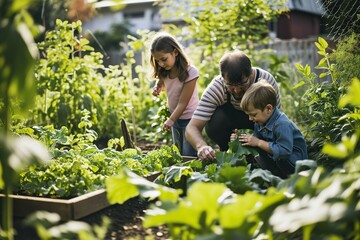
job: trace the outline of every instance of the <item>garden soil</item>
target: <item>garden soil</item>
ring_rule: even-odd
[[[108,207],[95,213],[78,220],[79,221],[85,222],[92,226],[101,224],[103,216],[107,216],[111,221],[111,224],[107,233],[106,240],[157,240],[170,239],[169,236],[168,229],[164,226],[149,228],[145,229],[142,224],[144,215],[144,210],[147,209],[149,203],[145,200],[137,197],[127,201],[123,204],[117,204]],[[35,230],[33,228],[27,227],[23,224],[23,218],[14,218],[14,227],[16,231],[15,240],[38,240]]]

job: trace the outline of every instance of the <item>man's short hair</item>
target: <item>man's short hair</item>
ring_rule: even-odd
[[[235,51],[225,53],[220,60],[219,65],[220,72],[222,77],[230,84],[237,84],[241,83],[250,76],[252,68],[252,66],[251,62],[249,58],[244,52],[239,50],[235,50]]]

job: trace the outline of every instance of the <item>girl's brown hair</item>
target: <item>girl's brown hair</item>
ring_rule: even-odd
[[[179,76],[178,77],[180,81],[184,82],[189,75],[187,69],[190,64],[189,60],[182,48],[179,42],[170,34],[161,32],[155,35],[152,42],[151,47],[151,51],[150,62],[154,70],[153,77],[157,78],[164,77],[168,77],[169,71],[159,66],[159,65],[154,58],[153,53],[158,51],[166,53],[171,53],[176,49],[178,53],[176,59],[175,64],[179,72]]]

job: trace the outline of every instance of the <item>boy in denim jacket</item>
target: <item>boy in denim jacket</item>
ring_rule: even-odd
[[[274,89],[270,84],[263,80],[259,80],[258,82],[251,85],[242,98],[240,105],[243,110],[255,124],[253,135],[242,134],[238,137],[236,131],[231,136],[231,140],[239,139],[243,146],[248,146],[257,147],[259,152],[259,157],[255,158],[256,162],[264,169],[271,171],[275,175],[284,178],[293,173],[294,173],[296,161],[308,158],[306,143],[302,134],[297,126],[282,112],[276,106],[276,94]]]

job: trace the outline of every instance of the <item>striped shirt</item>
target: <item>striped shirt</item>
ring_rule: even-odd
[[[193,118],[206,121],[210,120],[217,107],[224,105],[227,101],[228,95],[226,87],[223,78],[219,75],[213,79],[209,85],[205,90],[200,100],[196,110],[193,115]],[[277,107],[281,110],[281,105],[279,93],[279,88],[277,83],[272,75],[268,72],[262,69],[258,68],[253,68],[255,71],[255,82],[257,82],[259,78],[263,79],[269,82],[274,88],[276,93],[277,101]],[[235,109],[240,110],[240,104],[241,100],[235,100],[230,94],[231,98],[231,102]]]

